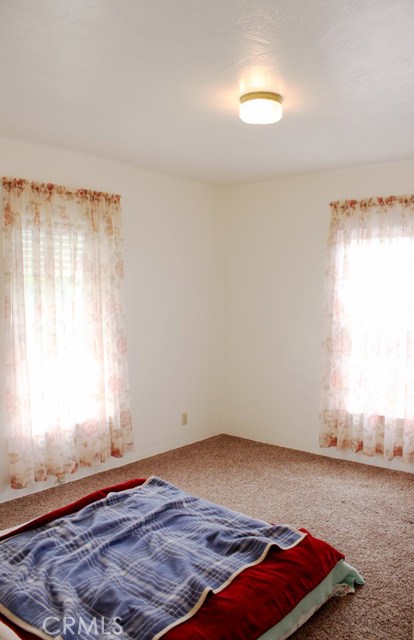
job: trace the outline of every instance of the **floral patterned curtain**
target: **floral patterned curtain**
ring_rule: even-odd
[[[110,455],[119,457],[132,448],[132,428],[129,400],[126,353],[127,348],[122,297],[123,264],[120,196],[80,189],[72,191],[60,186],[3,178],[3,209],[5,273],[6,359],[6,411],[12,488],[23,488],[52,475],[62,482],[67,474],[75,473],[80,465],[91,466],[105,461]]]
[[[325,447],[334,446],[350,448],[371,455],[382,452],[387,460],[399,455],[406,463],[414,460],[414,195],[331,203],[331,222],[328,243],[324,312],[325,325],[324,330],[323,351],[320,446]]]

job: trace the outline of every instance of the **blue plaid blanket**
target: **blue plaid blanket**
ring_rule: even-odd
[[[194,614],[201,605],[209,591],[219,592],[242,570],[261,561],[272,544],[284,549],[294,547],[306,535],[285,525],[272,526],[193,496],[158,478],[152,477],[144,485],[125,491],[113,493],[73,514],[53,521],[34,530],[16,534],[0,543],[0,611],[41,637],[62,638],[66,640],[98,638],[104,640],[116,639],[156,640],[174,626]]]

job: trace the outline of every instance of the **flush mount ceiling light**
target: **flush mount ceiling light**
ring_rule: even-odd
[[[250,124],[271,124],[279,121],[282,117],[282,104],[283,100],[282,96],[276,93],[265,91],[256,91],[245,94],[240,97],[240,117],[243,122]]]

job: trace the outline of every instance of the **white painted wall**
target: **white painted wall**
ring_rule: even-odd
[[[54,148],[0,139],[0,175],[4,175],[120,193],[122,206],[125,241],[127,327],[128,334],[130,385],[135,437],[135,452],[122,460],[112,459],[106,466],[116,466],[222,432],[220,425],[219,379],[217,374],[222,368],[223,307],[224,299],[223,268],[223,219],[221,207],[222,188],[148,172],[137,168]],[[25,494],[8,489],[8,473],[4,429],[0,428],[0,501]],[[189,426],[181,427],[181,414],[185,410],[189,414]],[[0,314],[0,341],[3,337],[3,314]],[[4,406],[0,411],[0,424],[4,425]],[[3,287],[0,269],[0,296]],[[3,365],[0,358],[0,380]]]
[[[329,202],[334,199],[409,192],[413,190],[414,161],[330,172],[224,188],[179,179],[64,150],[0,139],[0,174],[121,193],[125,239],[127,320],[132,408],[136,446],[134,453],[122,460],[111,460],[106,467],[115,466],[222,432],[302,450],[409,470],[397,460],[385,465],[380,458],[373,460],[318,447],[319,378],[324,258],[329,219]],[[0,428],[0,501],[18,496],[8,488],[5,430]],[[180,412],[189,412],[189,427],[180,426]],[[0,349],[3,338],[3,314],[0,314]],[[4,425],[4,408],[0,404],[0,425]],[[0,297],[3,286],[0,269]]]
[[[380,457],[374,459],[336,452],[332,449],[320,449],[318,444],[320,357],[322,306],[325,250],[330,213],[329,204],[331,200],[413,192],[414,161],[331,172],[231,187],[226,190],[226,333],[224,342],[226,350],[223,427],[226,432],[252,439],[311,452],[356,460],[410,471],[414,470],[398,460],[385,464]]]

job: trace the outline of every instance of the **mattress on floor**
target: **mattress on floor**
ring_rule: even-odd
[[[362,584],[363,580],[356,570],[346,563],[342,554],[326,543],[301,530],[307,535],[295,546],[283,551],[275,547],[271,548],[262,562],[247,568],[232,579],[229,585],[215,594],[209,593],[200,608],[190,617],[161,635],[167,640],[226,640],[281,640],[286,638],[302,624],[332,595],[344,594],[353,591],[354,584]],[[84,507],[105,498],[109,493],[128,491],[143,484],[146,479],[138,479],[95,492],[70,505],[28,523],[2,538],[26,531],[34,531],[62,517],[79,512]],[[23,638],[48,637],[43,635],[33,635],[15,625],[3,615],[0,627],[0,638]],[[119,638],[141,638],[138,628],[135,635],[118,635]]]

